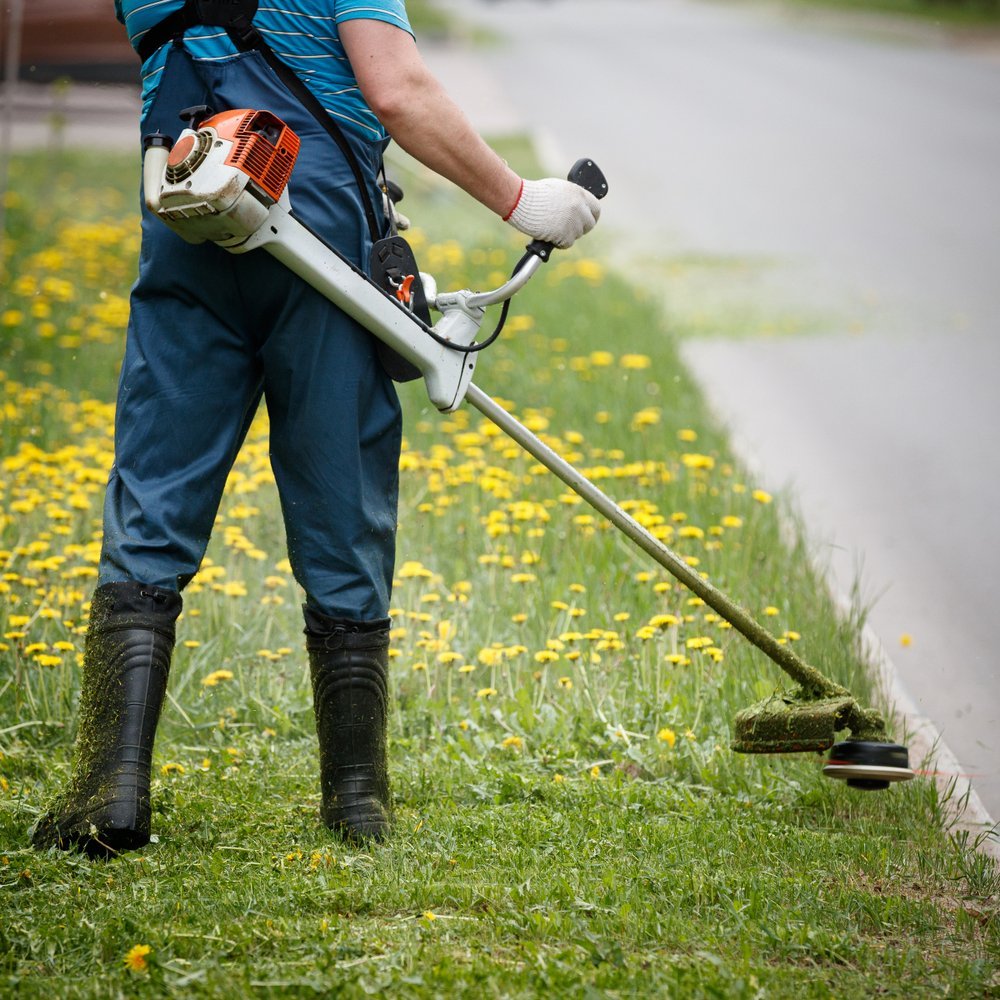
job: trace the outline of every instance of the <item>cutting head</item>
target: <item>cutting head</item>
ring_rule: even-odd
[[[828,777],[845,781],[849,787],[865,790],[882,790],[888,788],[890,783],[909,780],[916,775],[909,765],[908,750],[904,745],[858,740],[846,740],[833,746],[822,772]]]

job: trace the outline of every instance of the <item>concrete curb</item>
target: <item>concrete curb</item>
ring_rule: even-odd
[[[975,790],[969,777],[963,773],[961,764],[931,720],[920,713],[903,685],[898,672],[882,641],[872,628],[866,625],[861,633],[865,651],[874,665],[880,692],[898,721],[902,722],[905,736],[909,746],[911,765],[933,779],[950,820],[945,831],[965,831],[975,849],[1000,865],[1000,831]],[[843,595],[835,595],[842,612],[848,611],[849,603]]]

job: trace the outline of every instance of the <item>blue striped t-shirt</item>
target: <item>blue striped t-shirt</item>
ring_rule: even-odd
[[[387,134],[364,100],[338,35],[337,25],[351,19],[373,19],[393,24],[412,34],[403,0],[261,0],[253,24],[278,56],[298,74],[328,112],[346,129],[369,141],[383,140]],[[148,30],[182,5],[182,0],[115,0],[116,15],[125,25],[132,45],[136,46]],[[206,26],[196,26],[186,31],[185,44],[194,59],[217,60],[232,57],[237,51],[223,29]],[[164,45],[142,65],[143,114],[148,109],[164,66],[168,47]]]

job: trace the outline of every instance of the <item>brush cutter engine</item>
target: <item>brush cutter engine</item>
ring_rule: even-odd
[[[428,304],[442,315],[432,328],[294,218],[286,186],[300,145],[297,136],[270,112],[243,109],[212,116],[203,106],[181,113],[192,125],[181,132],[176,142],[158,133],[145,138],[143,180],[146,204],[163,222],[191,244],[211,241],[238,255],[263,247],[420,371],[431,400],[442,412],[451,412],[465,400],[470,403],[722,617],[799,685],[791,695],[775,695],[737,715],[732,749],[742,753],[789,753],[833,749],[823,772],[859,789],[878,789],[913,777],[905,747],[888,743],[881,715],[859,705],[847,691],[810,666],[646,529],[498,403],[471,382],[477,353],[495,338],[474,344],[487,307],[507,302],[551,256],[553,245],[533,240],[509,281],[493,291],[438,293],[432,277],[421,274]],[[579,160],[568,176],[600,199],[608,192],[605,178],[592,160]],[[853,737],[834,746],[835,732],[849,727]]]
[[[279,119],[267,111],[237,110],[213,116],[196,128],[184,129],[174,144],[156,141],[156,136],[148,137],[144,166],[144,187],[147,206],[185,240],[192,243],[215,242],[234,250],[256,233],[267,220],[269,207],[283,199],[288,210],[287,185],[300,145],[299,137]],[[200,109],[189,109],[185,114],[190,118]]]

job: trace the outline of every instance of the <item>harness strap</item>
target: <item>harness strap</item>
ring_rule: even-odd
[[[143,63],[162,46],[179,38],[192,26],[207,25],[224,28],[239,51],[257,50],[282,82],[334,141],[347,161],[359,189],[372,242],[376,242],[381,234],[364,175],[355,153],[340,127],[296,73],[280,59],[253,25],[252,20],[257,10],[258,0],[185,0],[184,5],[164,18],[145,33],[136,48]]]

